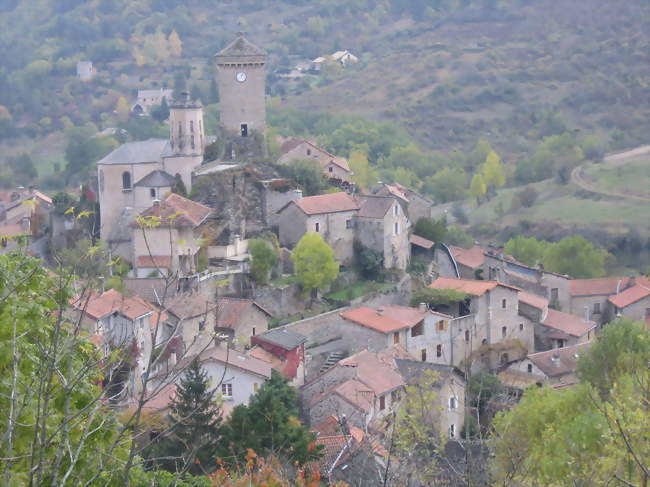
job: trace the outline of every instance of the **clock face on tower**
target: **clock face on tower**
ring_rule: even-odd
[[[242,72],[238,72],[236,75],[236,80],[241,83],[242,83],[247,80],[245,79],[247,78],[246,73]]]

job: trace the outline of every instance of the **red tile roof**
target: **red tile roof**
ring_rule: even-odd
[[[187,226],[195,227],[201,224],[212,211],[209,207],[193,201],[174,193],[170,193],[159,203],[143,211],[139,216],[146,217],[156,217],[160,218],[162,223],[176,227]],[[138,222],[133,222],[132,226],[138,226]]]
[[[541,324],[575,337],[580,337],[596,327],[596,323],[592,321],[586,322],[580,317],[552,309],[549,307],[547,313]]]
[[[485,260],[484,249],[476,245],[469,249],[465,249],[454,246],[448,246],[456,262],[470,268],[475,269],[481,267]]]
[[[481,296],[499,286],[519,291],[518,288],[494,281],[461,279],[445,277],[439,277],[431,284],[428,287],[432,289],[451,289],[463,292],[472,295]]]
[[[82,310],[92,318],[98,320],[114,312],[118,312],[131,320],[138,318],[155,311],[155,308],[140,297],[125,298],[121,292],[111,289],[99,295],[83,296],[74,299],[72,303],[75,308]]]
[[[359,206],[353,197],[344,192],[334,193],[307,197],[291,202],[302,210],[305,214],[310,215],[358,210]]]
[[[328,159],[327,163],[331,162],[349,172],[350,168],[347,159],[334,155],[306,139],[288,138],[282,144],[280,148],[280,154],[282,155],[286,154],[297,147],[304,143],[308,145],[315,150],[319,152]]]
[[[230,328],[235,329],[239,326],[241,321],[244,317],[244,312],[248,309],[253,308],[257,309],[268,316],[272,316],[269,312],[253,300],[238,298],[219,298],[217,304],[217,326],[224,328]]]
[[[397,306],[384,306],[379,307],[375,310],[365,307],[361,307],[343,312],[340,316],[347,320],[383,333],[388,333],[400,330],[406,328],[411,328],[424,319],[428,311],[422,311],[416,308],[412,308]]]
[[[581,344],[540,352],[528,355],[528,359],[532,362],[548,377],[553,377],[563,375],[574,372],[576,368],[577,361],[580,355],[585,353],[594,342],[587,342]]]
[[[608,300],[618,308],[624,308],[640,300],[650,296],[650,286],[646,286],[641,284],[637,284],[614,296],[611,296]]]
[[[410,237],[410,243],[416,245],[425,249],[431,249],[435,244],[434,242],[427,239],[414,234],[413,233]]]
[[[571,296],[611,295],[615,295],[618,289],[619,293],[632,285],[629,280],[634,279],[635,284],[641,284],[645,286],[650,286],[650,281],[644,277],[640,276],[635,278],[625,277],[615,277],[588,279],[574,279],[570,281],[570,292]]]
[[[524,291],[519,291],[519,301],[538,309],[543,310],[548,307],[548,299],[538,295]]]
[[[136,267],[141,268],[141,267],[148,268],[158,268],[169,269],[171,266],[171,256],[167,255],[163,256],[152,256],[147,255],[143,256],[138,256],[136,259]]]
[[[268,362],[255,358],[232,349],[227,350],[219,346],[214,346],[201,352],[198,356],[201,363],[213,361],[225,364],[229,367],[238,368],[266,378],[271,378],[271,366]],[[189,357],[178,363],[181,370],[191,362],[197,355]]]
[[[191,293],[180,293],[174,296],[165,303],[166,306],[169,312],[179,319],[187,319],[211,313],[213,313],[216,307],[216,304],[209,300],[201,292],[195,292]]]

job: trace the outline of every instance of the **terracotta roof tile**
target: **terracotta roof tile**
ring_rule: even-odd
[[[178,319],[187,319],[214,312],[216,304],[205,297],[202,293],[196,292],[192,293],[180,293],[174,296],[165,303],[168,310],[171,313]]]
[[[270,313],[253,300],[238,298],[219,298],[217,304],[217,327],[237,329],[240,324],[240,322],[243,318],[244,311],[249,308],[254,307],[258,309],[267,316],[271,316]]]
[[[114,312],[118,312],[131,320],[135,319],[156,311],[155,307],[138,296],[128,298],[124,297],[121,292],[111,289],[99,295],[83,296],[75,298],[72,303],[75,308],[83,311],[85,306],[85,313],[94,319],[98,320]]]
[[[359,217],[383,219],[386,214],[393,205],[396,200],[392,197],[386,196],[369,196],[360,196],[357,198],[360,208],[358,214]]]
[[[435,244],[434,242],[414,234],[413,233],[410,237],[410,243],[416,245],[425,249],[431,249]]]
[[[231,349],[228,351],[220,346],[215,346],[208,349],[203,350],[198,356],[201,363],[211,361],[227,364],[227,367],[231,367],[238,368],[266,378],[271,378],[271,365],[267,362]],[[197,355],[186,358],[177,365],[181,369],[188,365]]]
[[[565,333],[574,337],[580,337],[596,327],[596,323],[592,321],[586,322],[580,317],[550,308],[548,308],[545,318],[541,322],[542,325],[546,326]]]
[[[136,267],[155,268],[169,269],[171,266],[171,256],[167,255],[163,256],[152,256],[146,255],[144,256],[138,256],[136,259]]]
[[[608,300],[618,308],[624,308],[640,300],[650,296],[650,287],[641,284],[637,284],[610,298]]]
[[[570,281],[570,292],[571,296],[607,295],[613,295],[624,290],[630,286],[630,280],[633,279],[636,284],[641,284],[650,287],[650,281],[644,277],[640,276],[635,278],[625,277],[613,277],[589,279],[574,279]]]
[[[176,227],[187,226],[196,227],[202,223],[208,216],[212,210],[206,206],[183,197],[174,193],[170,193],[160,203],[149,208],[143,211],[139,216],[146,217],[159,217],[163,224],[170,225]],[[138,222],[133,222],[131,226],[138,226]]]
[[[543,310],[547,308],[549,303],[547,299],[541,296],[531,293],[524,291],[519,291],[519,301],[538,309]]]
[[[335,193],[306,197],[289,203],[294,204],[299,207],[302,211],[308,215],[312,215],[348,211],[354,211],[359,209],[359,206],[353,197],[344,192]]]
[[[448,246],[455,260],[459,263],[473,269],[479,268],[483,265],[485,260],[484,249],[476,245],[469,249],[465,249],[454,246]]]
[[[548,377],[553,377],[567,374],[575,371],[578,358],[587,351],[593,342],[588,342],[580,344],[541,352],[528,355],[528,359],[532,362]]]
[[[383,306],[375,310],[365,307],[361,307],[343,312],[340,316],[347,320],[383,333],[388,333],[400,330],[406,328],[411,328],[424,319],[428,311],[422,311],[416,308],[412,308],[397,306]]]
[[[519,291],[518,288],[494,281],[461,279],[445,277],[439,277],[431,285],[427,286],[432,289],[452,289],[473,295],[480,296],[494,289],[499,286]]]

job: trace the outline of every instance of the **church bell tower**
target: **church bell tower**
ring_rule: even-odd
[[[267,53],[253,44],[240,32],[233,41],[215,56],[220,102],[220,121],[225,143],[225,159],[249,159],[265,155],[264,133],[266,126],[265,84]]]

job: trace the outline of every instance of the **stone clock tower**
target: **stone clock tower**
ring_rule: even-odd
[[[240,32],[235,40],[215,55],[220,101],[220,120],[225,143],[225,160],[234,159],[238,160],[264,156],[265,152],[264,133],[266,126],[265,83],[267,53],[254,45]]]

